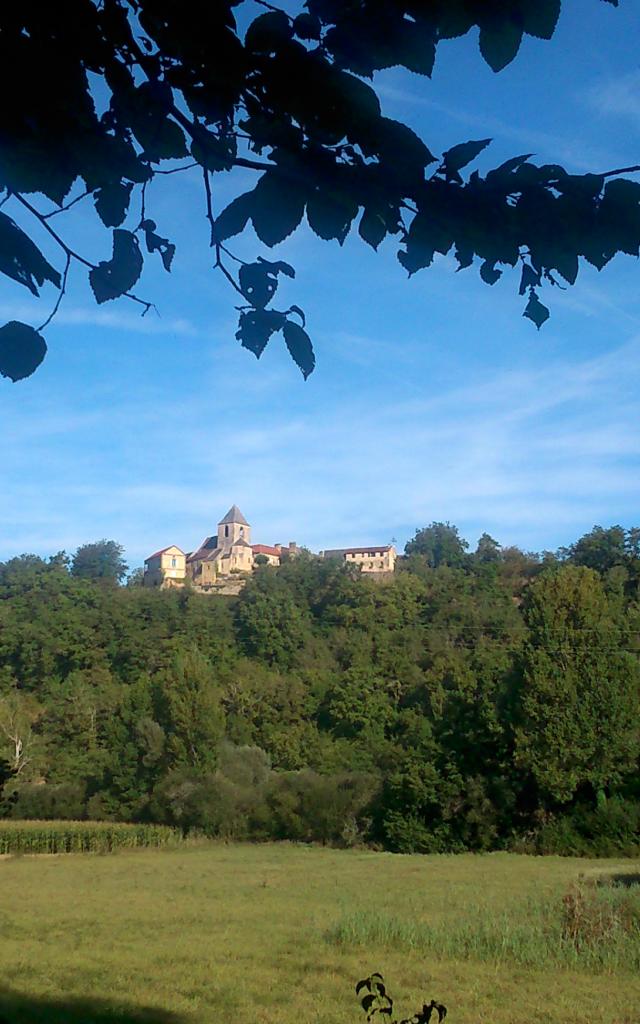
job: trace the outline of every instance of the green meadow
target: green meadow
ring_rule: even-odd
[[[450,1024],[639,1024],[640,1008],[640,866],[634,862],[525,857],[514,854],[411,856],[288,845],[203,845],[180,849],[123,851],[112,855],[6,856],[0,859],[0,1018],[3,1022],[87,1024],[96,1021],[172,1024],[228,1021],[240,1024],[365,1024],[354,990],[356,980],[379,969],[395,1002],[393,1016],[406,1017],[432,998],[447,1005]]]

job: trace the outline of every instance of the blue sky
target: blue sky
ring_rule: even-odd
[[[50,353],[34,377],[15,385],[0,379],[0,424],[5,440],[0,495],[0,559],[26,552],[46,554],[104,537],[121,542],[132,567],[157,548],[173,543],[192,550],[235,501],[246,515],[259,543],[295,540],[314,549],[395,540],[401,547],[417,528],[435,520],[450,520],[473,545],[485,529],[503,543],[541,551],[568,543],[598,523],[640,524],[640,309],[636,261],[623,257],[601,273],[584,266],[573,290],[546,292],[553,318],[539,332],[523,317],[515,279],[508,274],[491,289],[471,269],[457,275],[449,257],[408,281],[390,239],[375,254],[353,234],[343,246],[319,241],[304,226],[272,253],[297,267],[297,280],[282,287],[283,301],[305,308],[318,366],[306,384],[276,336],[259,362],[235,341],[235,295],[211,267],[200,180],[187,174],[160,179],[149,189],[148,212],[178,247],[170,276],[150,258],[136,293],[155,302],[160,312],[141,319],[135,306],[125,300],[95,306],[82,269],[74,267],[68,295],[46,334]],[[410,122],[435,153],[465,139],[494,137],[478,166],[487,167],[519,153],[534,152],[539,162],[561,162],[577,173],[640,163],[640,23],[635,3],[623,0],[618,10],[597,0],[565,0],[559,29],[550,44],[526,38],[516,62],[497,76],[483,64],[473,37],[441,45],[432,81],[393,70],[377,77],[385,114]],[[19,285],[1,280],[0,318],[42,323],[56,298],[49,285],[38,304]],[[107,258],[108,240],[97,227],[91,208],[79,204],[66,222],[66,237],[91,258]],[[250,171],[214,178],[216,209],[253,182]],[[246,258],[269,254],[249,230],[234,248]],[[50,259],[62,266],[54,246],[35,234]],[[14,206],[4,209],[28,226]]]

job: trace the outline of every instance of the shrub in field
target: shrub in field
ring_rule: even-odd
[[[576,883],[564,896],[562,902],[562,939],[578,953],[597,954],[602,951],[606,955],[607,949],[612,955],[618,948],[635,947],[640,957],[640,885],[625,885],[621,880],[611,884],[606,878],[604,884],[598,884],[594,881]],[[629,876],[632,880],[638,876]]]
[[[361,820],[372,800],[377,787],[377,779],[364,773],[354,773],[326,776],[310,770],[303,771],[273,774],[267,787],[266,798],[269,810],[268,827],[273,838],[344,845],[350,830],[358,832]]]
[[[557,854],[565,856],[584,856],[607,857],[619,855],[636,856],[640,853],[640,803],[615,797],[596,807],[577,805],[570,813],[550,819],[537,831],[534,841],[535,852],[543,854]]]
[[[0,822],[0,854],[53,854],[73,852],[107,853],[119,849],[129,849],[147,847],[160,847],[172,845],[180,841],[179,833],[166,826],[102,822],[66,821],[27,821],[5,820]]]
[[[15,801],[11,810],[11,817],[22,820],[79,820],[85,816],[85,785],[76,783],[63,783],[56,785],[25,785],[17,791]]]
[[[187,767],[170,772],[155,788],[148,812],[154,819],[178,827],[185,833],[195,828],[212,837],[261,840],[274,839],[335,844],[339,846],[358,845],[364,841],[369,823],[366,813],[379,785],[372,775],[360,772],[325,775],[308,769],[285,772],[271,771],[266,753],[257,747],[237,747],[227,744],[222,747],[219,769],[214,772],[199,772]]]

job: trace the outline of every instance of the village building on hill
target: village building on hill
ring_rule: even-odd
[[[154,587],[183,586],[186,574],[186,554],[175,544],[149,555],[144,564],[144,585]]]
[[[356,565],[362,573],[393,573],[397,555],[394,545],[368,545],[368,546],[326,550],[320,554],[326,559],[338,559],[349,565]]]
[[[218,590],[233,581],[232,590],[238,590],[257,564],[279,565],[285,558],[294,556],[297,552],[297,545],[292,542],[286,546],[279,544],[271,546],[261,544],[251,545],[251,527],[237,506],[233,505],[218,525],[216,534],[206,537],[197,549],[187,554],[175,544],[156,552],[147,558],[144,565],[144,585],[152,587],[182,587],[188,582],[194,587],[203,591]]]
[[[182,587],[187,583],[203,592],[238,593],[256,566],[267,564],[277,566],[287,558],[295,557],[298,551],[296,543],[268,545],[251,543],[251,527],[237,506],[233,505],[218,525],[216,534],[205,538],[196,550],[187,554],[176,545],[171,545],[152,554],[144,562],[144,586],[165,588]],[[363,573],[388,574],[393,572],[396,558],[395,547],[374,545],[360,548],[336,549],[321,552],[320,556],[326,558],[338,558],[349,564],[358,566]]]

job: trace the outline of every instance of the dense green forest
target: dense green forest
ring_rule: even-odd
[[[514,849],[548,852],[638,852],[640,848],[640,531],[597,527],[566,550],[540,556],[504,547],[485,534],[473,553],[450,524],[434,524],[416,533],[391,580],[377,581],[304,552],[278,568],[260,567],[237,598],[145,589],[135,573],[125,585],[116,544],[113,574],[81,548],[74,558],[23,556],[0,565],[0,812],[5,817],[156,821],[225,837],[369,844],[401,852]]]

